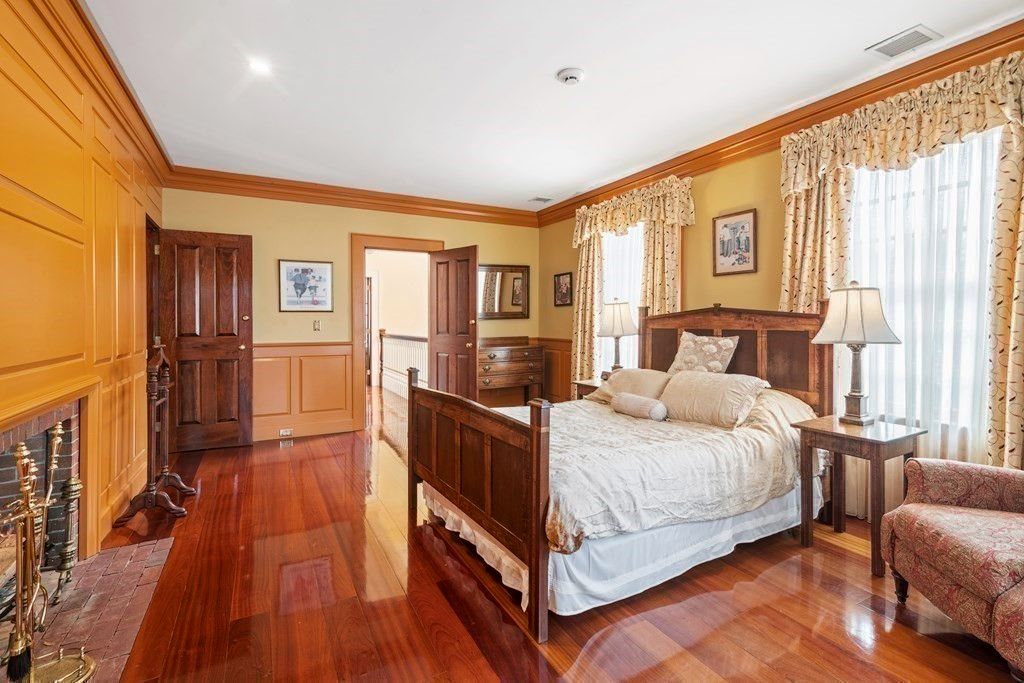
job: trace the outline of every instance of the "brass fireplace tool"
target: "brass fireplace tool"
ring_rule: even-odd
[[[193,495],[197,490],[186,485],[178,474],[170,471],[168,458],[169,412],[170,368],[159,337],[155,337],[153,351],[147,369],[147,385],[149,428],[147,479],[146,487],[131,499],[128,510],[113,522],[113,526],[120,527],[128,522],[140,511],[155,507],[162,508],[175,517],[185,517],[188,511],[172,501],[166,491],[158,490],[160,485],[177,489],[182,495]]]
[[[35,661],[32,652],[33,635],[44,630],[49,593],[42,582],[41,570],[43,561],[49,507],[53,504],[53,484],[58,452],[63,440],[63,427],[59,424],[53,429],[47,466],[49,474],[44,498],[40,499],[36,492],[38,469],[25,443],[18,443],[14,451],[15,468],[19,487],[19,497],[5,508],[0,519],[0,526],[14,529],[15,541],[15,591],[13,605],[13,628],[10,635],[8,650],[3,659],[7,667],[7,675],[10,680],[19,681],[27,678],[31,681],[85,681],[92,677],[96,668],[94,660],[84,653],[84,648],[66,657],[62,649],[47,661]]]

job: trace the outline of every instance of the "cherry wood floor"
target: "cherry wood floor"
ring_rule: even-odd
[[[125,670],[126,681],[387,680],[403,681],[664,680],[869,681],[1010,680],[1004,663],[990,647],[965,634],[912,590],[907,608],[896,608],[890,580],[871,577],[865,525],[851,522],[852,533],[837,536],[819,525],[815,548],[805,549],[785,533],[746,546],[636,597],[573,617],[552,616],[550,641],[539,647],[507,620],[429,526],[407,530],[405,465],[374,428],[367,432],[262,443],[250,448],[222,449],[181,455],[177,468],[200,492],[183,502],[190,515],[173,523],[152,510],[108,536],[105,548],[173,535],[175,542]]]

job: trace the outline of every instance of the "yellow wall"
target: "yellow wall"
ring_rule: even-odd
[[[71,3],[60,0],[40,6],[26,0],[0,3],[0,289],[3,293],[0,329],[0,429],[13,426],[54,405],[82,398],[82,456],[83,496],[80,545],[86,554],[95,552],[113,517],[120,514],[145,481],[146,450],[145,214],[160,218],[160,191],[150,179],[156,176],[138,144],[151,148],[154,142],[133,111],[122,106],[127,96],[101,57]],[[59,39],[48,27],[59,24],[63,27]]]
[[[394,335],[427,336],[428,298],[427,283],[429,260],[427,255],[419,252],[406,252],[383,250],[366,250],[366,275],[373,278],[373,295],[375,306],[372,332],[375,339],[378,329],[384,329]]]
[[[253,303],[254,343],[351,341],[349,255],[351,233],[443,240],[447,248],[477,244],[479,261],[483,263],[530,265],[532,274],[538,272],[539,232],[536,228],[503,226],[457,220],[201,192],[167,189],[163,193],[163,228],[253,235]],[[334,261],[334,313],[283,313],[278,311],[278,283],[277,262],[280,258]],[[481,321],[479,335],[484,336],[538,336],[538,313],[531,313],[530,319]],[[531,294],[531,311],[537,311],[541,302],[535,286]],[[312,332],[313,319],[322,320],[321,332]]]
[[[703,308],[716,303],[729,307],[777,310],[780,287],[782,242],[784,211],[779,191],[781,155],[777,150],[731,164],[694,177],[692,188],[697,224],[683,231],[683,309]],[[540,245],[541,300],[540,317],[540,337],[570,339],[572,335],[572,308],[553,306],[553,274],[560,272],[577,270],[577,251],[571,247],[574,220],[570,219],[541,228]],[[714,217],[752,208],[757,209],[758,229],[757,273],[713,277],[712,272],[712,221]]]

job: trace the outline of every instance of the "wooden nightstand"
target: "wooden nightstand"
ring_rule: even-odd
[[[599,378],[593,378],[591,379],[579,380],[573,381],[574,392],[576,400],[582,399],[585,396],[593,392],[601,386],[602,382]]]
[[[845,498],[844,455],[868,460],[870,465],[871,565],[874,576],[884,576],[884,564],[881,556],[880,541],[881,518],[884,513],[884,463],[890,459],[901,456],[904,460],[915,455],[917,438],[928,430],[883,422],[863,426],[841,423],[836,416],[828,416],[793,424],[801,433],[800,465],[801,487],[801,544],[806,547],[813,545],[813,498],[812,479],[813,449],[820,449],[831,452],[833,459],[831,495],[833,529],[837,532],[845,532]],[[904,495],[907,486],[904,480]]]

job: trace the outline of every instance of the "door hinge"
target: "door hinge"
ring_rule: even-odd
[[[160,253],[160,246],[159,244],[155,244],[154,246],[153,244],[153,254],[155,255],[159,255]]]

